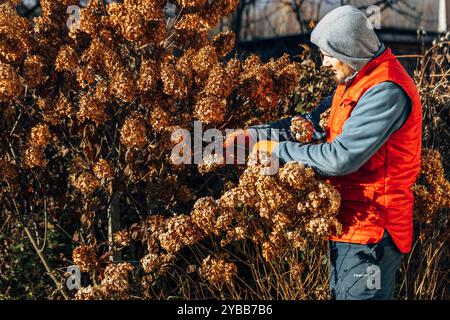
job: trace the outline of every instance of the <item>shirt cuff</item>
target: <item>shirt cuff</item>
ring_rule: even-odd
[[[279,142],[274,148],[271,152],[271,154],[276,156],[277,158],[283,162],[287,162],[280,156],[280,150],[286,143],[286,141],[282,142]]]

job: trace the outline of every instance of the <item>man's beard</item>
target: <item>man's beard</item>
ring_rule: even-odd
[[[335,77],[334,75],[335,81],[339,84],[346,84],[346,80],[353,76],[355,74],[354,70],[352,73],[342,73],[336,74],[335,72]]]
[[[339,84],[345,84],[345,79],[346,81],[347,77],[342,75],[335,75],[335,77],[334,77],[336,82]]]

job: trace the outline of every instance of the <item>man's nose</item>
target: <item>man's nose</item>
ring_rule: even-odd
[[[332,65],[328,57],[324,57],[323,59],[322,66],[325,67],[329,68],[333,66]]]

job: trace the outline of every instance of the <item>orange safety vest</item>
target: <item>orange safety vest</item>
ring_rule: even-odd
[[[330,237],[332,241],[366,244],[379,242],[382,238],[384,230],[387,229],[400,251],[406,253],[411,250],[413,227],[412,217],[414,198],[411,188],[415,181],[420,169],[422,120],[422,112],[421,101],[416,87],[413,81],[390,50],[386,49],[384,53],[372,60],[362,68],[350,85],[338,85],[332,101],[327,139],[328,143],[332,142],[342,131],[343,126],[360,98],[368,89],[382,82],[390,81],[400,86],[409,97],[412,103],[412,110],[408,118],[401,128],[394,132],[373,156],[361,167],[356,172],[342,176],[329,178],[329,182],[339,190],[341,195],[341,205],[338,217],[343,225],[343,234]]]

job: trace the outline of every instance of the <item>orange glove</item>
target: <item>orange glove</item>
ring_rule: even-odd
[[[279,143],[274,141],[264,140],[257,142],[254,146],[252,150],[252,152],[256,152],[257,151],[262,152],[266,152],[269,154],[272,152]]]

